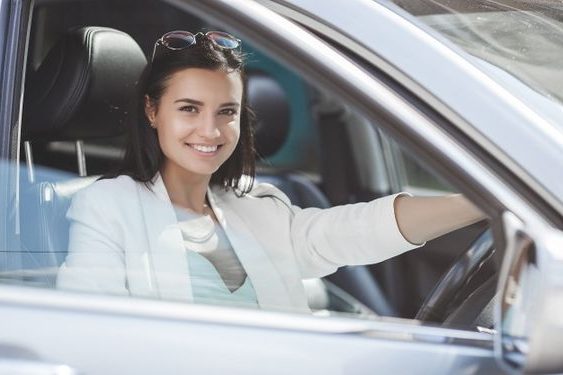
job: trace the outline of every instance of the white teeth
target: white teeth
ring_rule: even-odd
[[[202,152],[211,153],[216,151],[218,147],[217,145],[213,146],[198,145],[194,144],[190,144],[191,147],[198,151]]]

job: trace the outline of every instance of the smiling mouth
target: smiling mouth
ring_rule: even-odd
[[[208,145],[194,144],[190,144],[186,143],[186,145],[195,150],[201,153],[210,154],[212,154],[216,152],[223,145]]]

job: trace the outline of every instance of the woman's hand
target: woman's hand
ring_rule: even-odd
[[[482,212],[461,194],[454,194],[450,195],[435,197],[413,197],[404,195],[397,197],[394,204],[395,208],[395,215],[399,229],[405,238],[410,242],[416,244],[420,244],[462,227],[475,223],[486,218]]]

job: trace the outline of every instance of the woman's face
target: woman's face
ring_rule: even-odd
[[[211,176],[233,153],[240,136],[240,117],[243,86],[239,72],[229,73],[197,68],[189,68],[172,74],[167,83],[167,87],[155,109],[147,100],[146,111],[147,117],[155,127],[158,134],[159,143],[165,157],[164,168],[170,171],[174,170],[192,175]]]

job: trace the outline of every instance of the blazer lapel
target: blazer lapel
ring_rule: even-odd
[[[154,285],[160,298],[168,300],[182,300],[193,301],[193,295],[190,280],[189,267],[183,243],[182,235],[177,225],[177,220],[170,200],[161,176],[158,172],[153,180],[152,191],[148,190],[143,184],[137,184],[145,222],[147,236],[149,243],[149,261],[152,266]]]
[[[237,212],[230,206],[226,195],[233,193],[217,191],[215,194],[212,189],[208,189],[208,198],[212,208],[220,224],[223,228],[234,250],[245,270],[255,290],[259,304],[262,308],[273,309],[287,309],[292,306],[288,290],[286,284],[263,248],[251,232],[252,228],[248,228]],[[252,214],[252,212],[246,212],[243,214]]]

